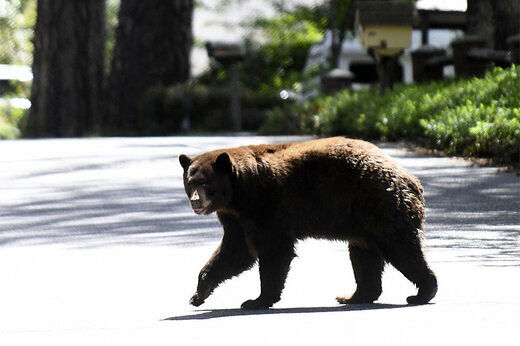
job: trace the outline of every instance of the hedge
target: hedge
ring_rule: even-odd
[[[181,132],[181,124],[185,114],[189,113],[191,132],[207,133],[218,132],[228,132],[233,130],[233,121],[230,109],[230,92],[228,88],[209,87],[197,84],[181,85],[170,87],[161,87],[150,89],[141,102],[138,113],[138,127],[145,135],[169,134]],[[242,125],[244,131],[257,131],[266,118],[266,111],[282,104],[278,94],[259,93],[243,88],[240,94]]]
[[[314,133],[320,135],[342,135],[370,139],[400,140],[404,139],[414,141],[431,148],[442,150],[449,154],[493,159],[496,163],[517,166],[520,158],[520,66],[513,66],[508,69],[495,68],[480,79],[451,80],[426,84],[402,85],[380,97],[376,89],[355,92],[345,91],[326,97],[318,98],[296,106],[281,108],[272,111],[262,129],[264,133],[277,133],[276,128],[290,129],[288,133]]]
[[[0,104],[0,139],[10,139],[19,138],[21,134],[20,131],[20,124],[26,111],[25,110],[13,107],[7,104]]]

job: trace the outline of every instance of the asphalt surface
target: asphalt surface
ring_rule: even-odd
[[[352,293],[355,287],[346,244],[338,242],[306,241],[300,243],[281,301],[271,311],[247,312],[238,309],[242,301],[258,296],[259,282],[257,267],[224,284],[198,309],[187,304],[195,288],[198,271],[218,244],[222,233],[215,216],[197,216],[190,209],[182,187],[181,169],[176,157],[181,153],[193,154],[224,147],[292,140],[296,137],[237,137],[196,137],[77,139],[0,141],[0,345],[201,345],[207,343],[237,345],[293,344],[364,345],[374,342],[392,345],[440,344],[503,345],[516,343],[520,317],[520,181],[516,173],[506,173],[492,167],[480,168],[460,159],[421,156],[404,150],[395,144],[380,144],[383,149],[421,179],[425,189],[427,205],[426,244],[428,260],[439,278],[439,293],[432,303],[424,306],[407,306],[404,299],[415,292],[415,288],[392,267],[387,267],[383,280],[383,293],[377,304],[341,307],[336,304],[334,297]]]

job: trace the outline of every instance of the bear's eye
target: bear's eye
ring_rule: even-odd
[[[210,197],[214,195],[214,191],[211,184],[207,182],[202,184],[202,187],[207,195]]]

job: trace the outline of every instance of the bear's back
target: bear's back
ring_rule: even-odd
[[[269,170],[274,174],[282,176],[295,168],[300,170],[303,166],[315,164],[325,164],[329,167],[334,167],[334,162],[343,167],[348,167],[352,170],[360,169],[365,171],[383,168],[393,170],[397,168],[397,164],[392,159],[376,146],[368,142],[342,137],[332,137],[303,142],[286,143],[262,145],[254,145],[235,148],[227,150],[231,155],[237,165],[247,169],[260,165]]]

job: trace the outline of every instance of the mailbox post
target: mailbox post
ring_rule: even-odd
[[[376,61],[380,84],[380,91],[382,95],[386,87],[393,87],[393,68],[404,49],[411,46],[411,38],[415,8],[414,2],[397,2],[368,1],[357,3],[356,24],[362,46],[369,51]]]
[[[234,126],[234,130],[239,133],[242,129],[242,125],[240,107],[239,80],[239,71],[238,66],[239,62],[243,60],[245,56],[245,48],[243,44],[238,43],[216,42],[207,42],[206,47],[209,58],[213,58],[229,71],[231,80],[230,87],[230,105]]]

